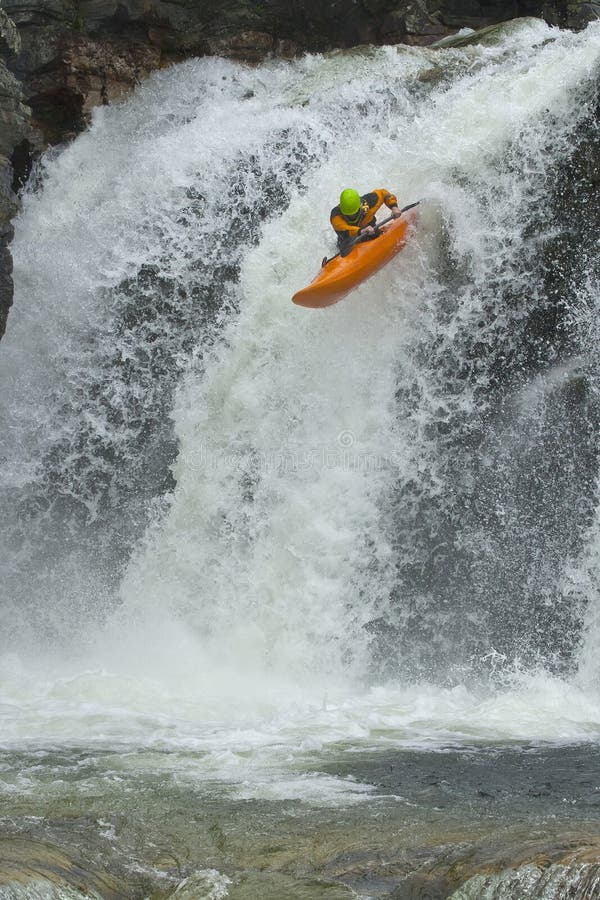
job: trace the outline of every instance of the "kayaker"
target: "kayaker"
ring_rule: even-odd
[[[376,213],[384,203],[389,208],[394,218],[398,218],[401,214],[396,197],[385,189],[377,189],[362,196],[354,189],[347,188],[341,192],[339,205],[332,209],[330,216],[331,224],[336,233],[340,255],[345,257],[354,245],[354,240],[359,234],[369,239],[377,236],[377,230]]]

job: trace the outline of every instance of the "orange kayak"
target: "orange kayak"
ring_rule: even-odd
[[[373,240],[357,243],[346,257],[336,256],[326,264],[312,282],[306,287],[295,293],[292,300],[295,304],[311,308],[320,308],[334,304],[375,273],[395,256],[404,246],[411,232],[411,226],[416,222],[417,212],[412,209],[381,228],[381,235]]]

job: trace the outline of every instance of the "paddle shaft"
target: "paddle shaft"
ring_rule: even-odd
[[[419,205],[421,201],[417,201],[404,207],[400,211],[401,214]],[[340,256],[340,251],[330,258],[323,258],[322,267],[323,267],[333,260]],[[378,229],[393,220],[395,216],[390,216],[375,226]],[[363,234],[359,234],[352,242],[350,246],[352,247],[362,240],[364,236]]]

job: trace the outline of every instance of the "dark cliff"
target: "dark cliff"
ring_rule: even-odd
[[[12,262],[9,246],[13,233],[11,221],[17,209],[17,199],[12,188],[13,176],[12,161],[15,150],[30,134],[30,111],[22,101],[22,90],[17,78],[8,70],[5,63],[15,59],[20,50],[20,41],[16,26],[0,8],[0,335],[4,333],[6,318],[13,298],[12,269]]]

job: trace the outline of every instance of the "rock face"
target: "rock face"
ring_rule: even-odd
[[[4,11],[0,7],[0,336],[4,333],[8,311],[12,303],[13,292],[12,277],[12,260],[8,246],[12,238],[13,232],[11,220],[17,209],[17,199],[12,188],[13,175],[11,161],[15,148],[25,139],[29,132],[29,110],[22,101],[22,93],[20,84],[13,74],[9,71],[5,63],[15,58],[20,49],[20,40],[16,27]]]
[[[32,158],[46,146],[68,140],[86,127],[92,108],[123,96],[152,70],[189,56],[216,54],[253,62],[273,53],[287,58],[303,51],[321,51],[367,43],[429,44],[465,26],[477,28],[524,15],[543,15],[552,23],[580,26],[594,16],[594,3],[526,0],[331,0],[192,0],[5,0],[0,12],[0,337],[4,330],[7,312],[12,300],[11,259],[7,248],[12,236],[11,220],[18,208],[14,190],[28,178]]]

